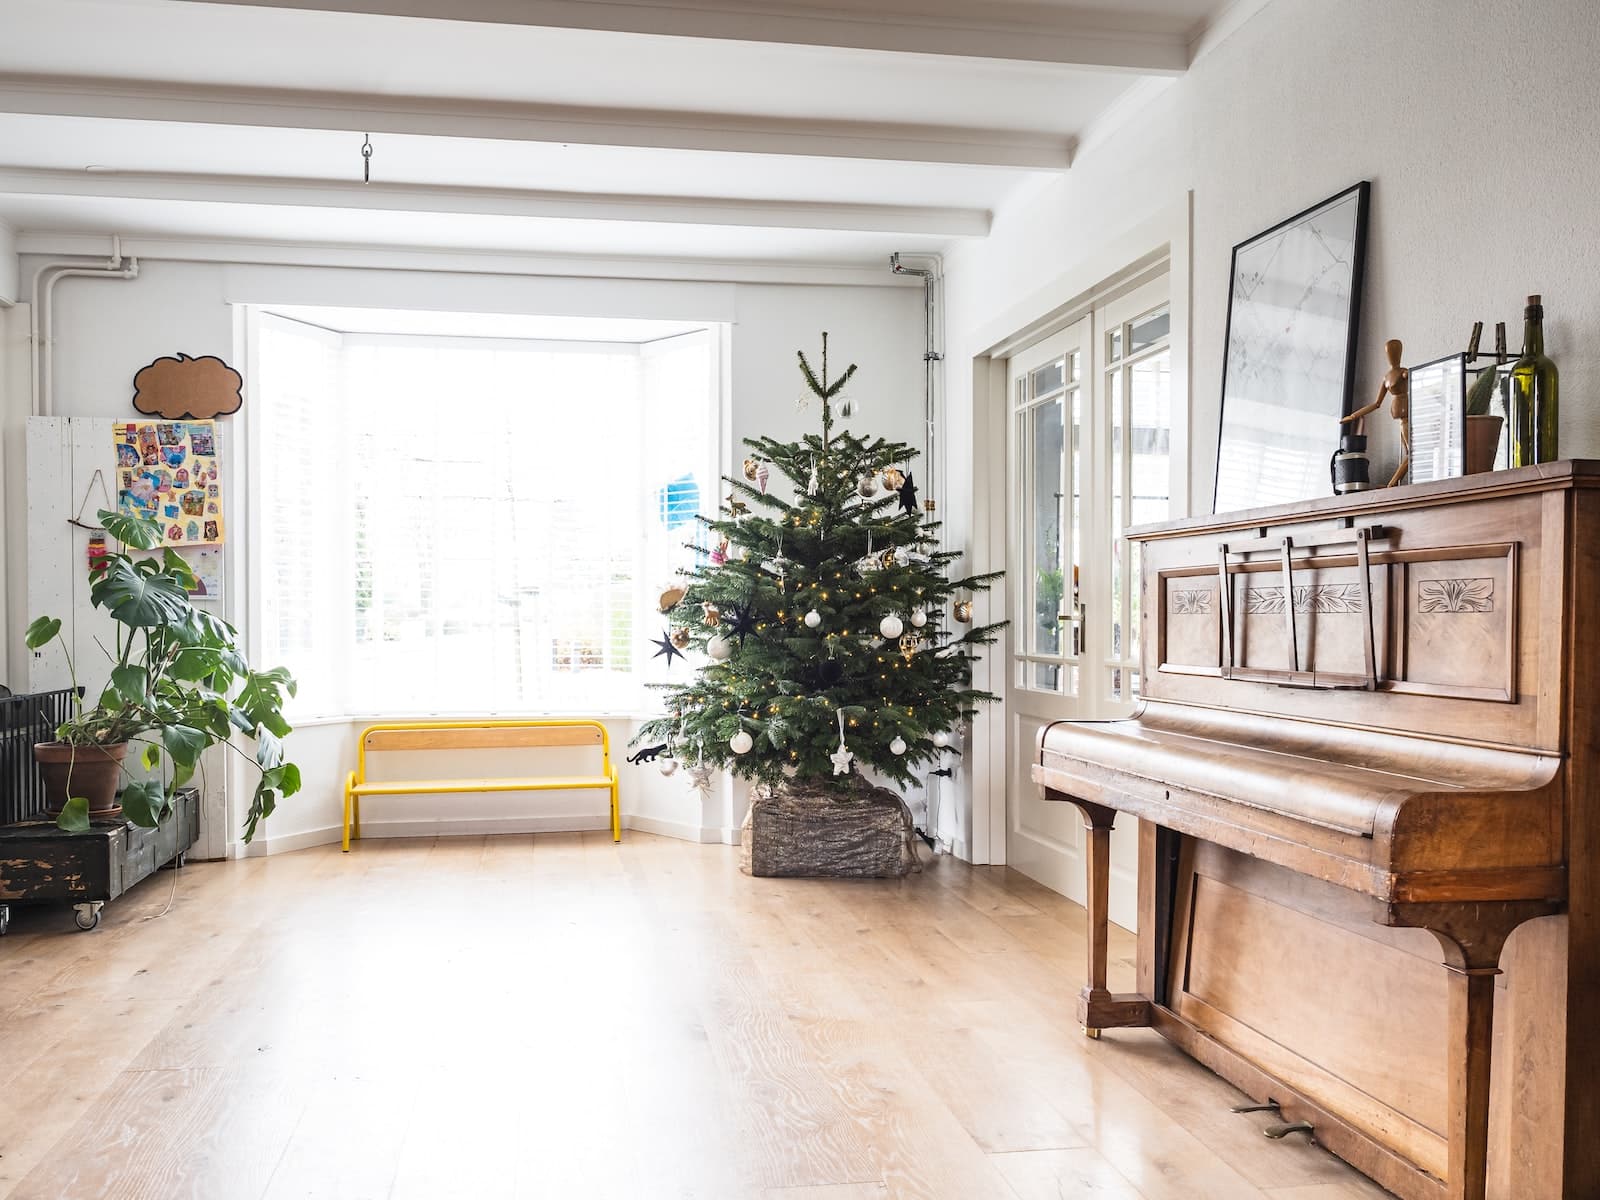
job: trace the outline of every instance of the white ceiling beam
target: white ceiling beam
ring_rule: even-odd
[[[115,198],[419,213],[465,214],[547,219],[618,221],[760,228],[809,229],[951,237],[988,235],[990,214],[980,209],[861,204],[557,192],[442,185],[410,185],[248,176],[0,168],[0,194]]]
[[[123,235],[119,243],[123,254],[145,260],[258,265],[307,266],[502,275],[809,284],[907,288],[922,286],[918,278],[891,273],[886,260],[877,266],[812,262],[555,255],[400,246],[273,242],[244,239],[216,239]],[[18,234],[17,250],[24,255],[104,257],[110,252],[111,238],[106,235],[39,231]]]
[[[940,163],[1063,171],[1071,164],[1075,140],[1057,135],[951,126],[803,119],[347,93],[0,73],[0,113],[276,128],[310,129],[571,144]]]
[[[1110,13],[1103,1],[1100,7],[990,0],[976,4],[970,0],[885,0],[856,7],[756,0],[708,0],[690,5],[677,0],[274,0],[204,0],[231,5],[711,39],[997,59],[1163,74],[1181,74],[1189,65],[1192,30],[1175,21]]]

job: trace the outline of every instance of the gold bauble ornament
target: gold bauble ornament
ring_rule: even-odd
[[[963,624],[971,622],[973,608],[971,600],[955,601],[953,608],[953,616],[956,621]]]
[[[884,470],[882,477],[886,488],[892,491],[897,491],[905,484],[905,475],[895,467],[890,467]]]
[[[883,553],[880,560],[882,567],[886,569],[896,566],[897,558],[895,551],[891,548]]]
[[[908,664],[913,660],[920,640],[917,634],[905,633],[899,639],[898,643],[900,652]]]
[[[704,623],[709,627],[717,627],[720,623],[720,613],[718,609],[714,604],[707,602],[702,605]]]
[[[686,628],[679,627],[672,630],[670,634],[670,640],[672,645],[678,649],[684,649],[689,645],[691,638],[690,631]]]
[[[743,460],[742,468],[744,477],[748,481],[753,482],[757,479],[759,467],[759,461],[753,458],[747,458]]]

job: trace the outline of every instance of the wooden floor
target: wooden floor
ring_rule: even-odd
[[[18,1200],[118,1197],[213,1200],[498,1197],[797,1200],[921,1197],[954,1200],[1375,1200],[1384,1194],[1303,1138],[1264,1140],[1265,1115],[1231,1115],[1239,1094],[1144,1030],[1083,1039],[1069,1013],[1081,980],[1082,910],[1012,872],[945,861],[904,882],[771,881],[740,876],[732,850],[630,834],[620,847],[601,833],[367,842],[348,857],[331,848],[161,873],[106,909],[101,929],[80,935],[65,910],[17,910],[0,958],[0,1196]],[[1126,935],[1112,945],[1126,987],[1133,944]]]

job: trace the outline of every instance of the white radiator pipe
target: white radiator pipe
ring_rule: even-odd
[[[104,266],[86,266],[74,261],[47,262],[40,266],[33,277],[30,316],[30,339],[32,358],[32,414],[38,416],[53,416],[53,293],[55,285],[61,278],[73,277],[112,278],[130,280],[138,276],[139,266],[137,258],[130,258],[124,266],[119,236],[112,236],[112,255]]]

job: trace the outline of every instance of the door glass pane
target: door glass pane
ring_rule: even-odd
[[[1120,326],[1109,334],[1107,342],[1108,347],[1107,364],[1118,362],[1122,356],[1122,331]]]
[[[1132,489],[1128,517],[1131,526],[1164,521],[1170,516],[1171,442],[1171,350],[1165,349],[1133,365],[1129,380],[1129,446]],[[1139,579],[1140,547],[1134,546],[1129,568],[1131,611],[1128,656],[1138,655],[1138,587],[1131,582]]]
[[[1070,473],[1072,493],[1067,518],[1070,525],[1070,544],[1065,566],[1070,583],[1064,602],[1071,617],[1069,638],[1063,649],[1066,654],[1075,657],[1082,655],[1084,634],[1080,601],[1080,578],[1079,565],[1082,561],[1083,545],[1083,503],[1082,482],[1085,476],[1082,467],[1083,410],[1084,398],[1082,388],[1074,388],[1069,397],[1072,415]],[[1076,353],[1072,356],[1075,378],[1078,357]],[[1075,682],[1069,693],[1076,694]]]
[[[1114,658],[1121,658],[1123,643],[1123,619],[1126,572],[1124,561],[1125,543],[1121,535],[1126,526],[1124,492],[1126,442],[1123,417],[1122,369],[1114,369],[1106,374],[1111,450],[1108,477],[1110,496],[1109,516],[1111,589],[1110,634],[1109,653]]]
[[[1032,490],[1029,500],[1029,518],[1034,576],[1032,580],[1032,653],[1052,655],[1061,653],[1063,581],[1063,517],[1065,445],[1063,397],[1033,407],[1027,414]]]
[[[1030,378],[1033,398],[1042,397],[1060,389],[1064,382],[1064,360],[1057,360],[1032,371]]]
[[[1058,665],[1033,663],[1034,677],[1030,685],[1036,690],[1052,692],[1058,692],[1060,688],[1060,679],[1062,668]]]
[[[1170,310],[1165,306],[1131,323],[1129,341],[1129,354],[1131,355],[1166,338],[1170,329]]]

